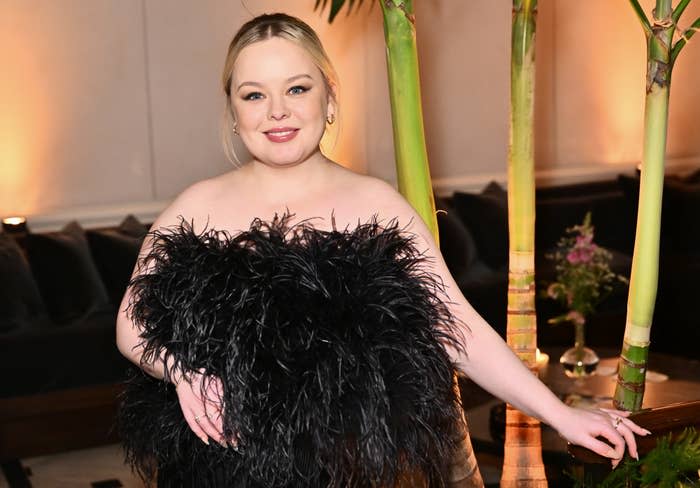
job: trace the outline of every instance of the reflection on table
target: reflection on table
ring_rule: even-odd
[[[687,401],[700,400],[700,361],[663,354],[655,354],[651,352],[649,358],[647,380],[645,386],[643,408],[649,408]],[[602,358],[596,374],[587,378],[575,380],[566,376],[558,360],[564,349],[547,350],[550,360],[540,377],[560,398],[575,401],[580,400],[582,405],[611,407],[616,384],[617,351],[607,349],[595,350]],[[472,441],[476,450],[500,455],[503,450],[500,425],[491,420],[491,411],[501,403],[498,399],[486,396],[480,388],[469,381],[461,382],[462,393]],[[566,450],[566,443],[553,429],[543,425],[542,432],[543,454],[546,462],[565,462],[569,459]],[[474,404],[474,399],[481,403]]]

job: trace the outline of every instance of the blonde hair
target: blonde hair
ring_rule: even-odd
[[[231,84],[234,65],[241,51],[251,44],[272,38],[279,37],[295,43],[304,49],[321,72],[327,92],[337,110],[337,97],[338,81],[336,72],[316,33],[308,24],[297,18],[281,13],[261,15],[245,23],[235,35],[229,46],[224,66],[222,80],[224,91],[226,95],[224,118],[222,126],[222,135],[224,151],[231,162],[238,166],[242,165],[235,153],[232,134],[236,123],[234,117],[231,99]]]

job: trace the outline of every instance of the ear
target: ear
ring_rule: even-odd
[[[336,89],[334,85],[330,85],[328,88],[327,103],[327,111],[326,116],[328,117],[336,114],[337,110],[337,94]]]

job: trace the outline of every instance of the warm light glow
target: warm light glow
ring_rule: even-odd
[[[41,43],[42,35],[38,22],[32,21],[30,9],[23,9],[13,23],[2,24],[8,28],[3,31],[0,46],[0,58],[5,68],[0,79],[0,161],[0,215],[32,214],[41,204],[40,190],[36,182],[41,163],[47,164],[53,162],[45,158],[50,149],[53,120],[52,106],[47,97],[52,92],[55,99],[55,87],[48,86],[43,60],[50,56],[45,45]]]
[[[363,14],[345,17],[342,30],[335,25],[331,26],[323,16],[313,19],[308,19],[318,34],[336,69],[341,86],[339,88],[339,115],[335,123],[329,127],[321,142],[322,151],[331,159],[349,168],[362,173],[367,172],[367,166],[363,126],[367,123],[367,106],[357,100],[366,100],[364,73],[358,66],[365,64],[365,41],[366,18]],[[385,72],[380,75],[386,76]]]
[[[535,357],[535,366],[539,377],[543,379],[546,374],[547,370],[547,366],[549,362],[549,355],[540,351],[537,347]]]
[[[26,218],[22,217],[10,217],[2,219],[2,223],[5,225],[9,225],[13,226],[20,225],[24,223],[26,223]]]

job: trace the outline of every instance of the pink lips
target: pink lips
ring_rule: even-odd
[[[286,142],[294,138],[298,134],[298,129],[289,127],[277,127],[264,132],[266,136],[270,141],[278,143]]]

